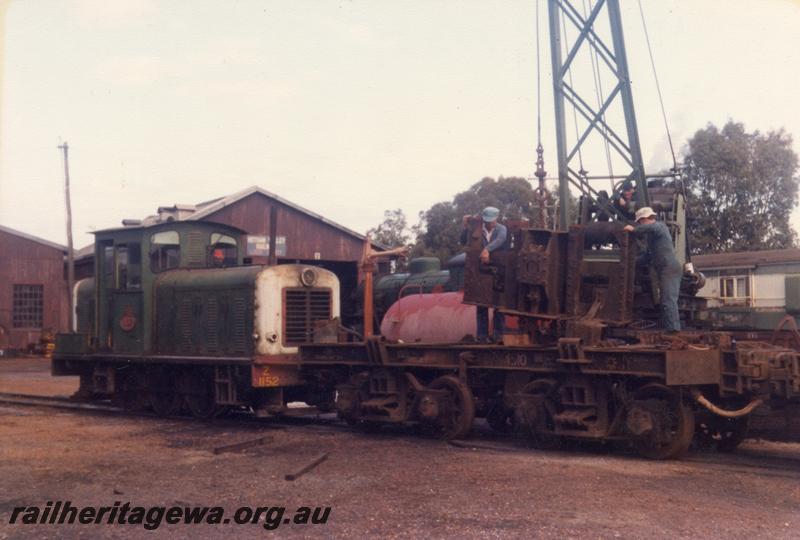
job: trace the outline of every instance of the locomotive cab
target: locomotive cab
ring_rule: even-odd
[[[94,331],[88,339],[89,349],[97,351],[105,351],[120,354],[140,354],[154,351],[154,321],[146,315],[154,312],[155,284],[163,273],[176,269],[195,270],[209,268],[224,268],[242,265],[244,253],[243,231],[226,225],[200,222],[170,222],[150,226],[120,228],[96,232],[95,253],[96,311]]]

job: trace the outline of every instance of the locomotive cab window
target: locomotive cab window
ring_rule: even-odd
[[[106,288],[113,288],[114,286],[113,280],[114,276],[114,249],[113,242],[109,241],[101,242],[101,254],[102,274]]]
[[[150,241],[150,267],[152,272],[159,272],[178,267],[180,263],[180,237],[178,231],[163,231],[152,235]]]
[[[235,266],[237,263],[237,242],[233,237],[219,233],[212,233],[210,239],[209,254],[207,259],[210,267],[222,267]]]
[[[141,251],[140,244],[136,243],[130,243],[132,244],[116,245],[116,285],[118,289],[141,289]]]

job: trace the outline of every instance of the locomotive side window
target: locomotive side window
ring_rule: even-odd
[[[141,249],[139,243],[132,243],[125,245],[116,245],[116,263],[117,267],[116,276],[116,285],[118,289],[137,289],[141,288]]]
[[[237,242],[233,237],[219,233],[212,233],[210,238],[209,255],[207,259],[210,267],[220,267],[235,266],[237,262]]]
[[[163,231],[152,235],[150,241],[150,263],[151,271],[158,272],[178,267],[180,263],[180,237],[178,231]]]
[[[113,288],[114,266],[114,246],[109,242],[104,242],[102,248],[102,271],[103,273],[105,286],[109,288]]]
[[[120,289],[125,287],[127,281],[128,269],[128,251],[126,245],[118,245],[116,248],[116,288]]]

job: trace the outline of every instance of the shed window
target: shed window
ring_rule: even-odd
[[[219,233],[212,233],[210,238],[209,255],[208,260],[211,267],[235,266],[237,262],[237,242],[233,237]]]
[[[180,263],[180,237],[178,231],[163,231],[152,235],[150,241],[150,267],[153,272],[158,272],[178,267]]]
[[[12,316],[14,328],[41,328],[43,325],[43,285],[13,285],[13,292]]]

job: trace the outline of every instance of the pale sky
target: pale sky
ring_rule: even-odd
[[[485,176],[532,176],[536,155],[536,0],[280,0],[223,2],[191,0],[0,0],[7,8],[0,39],[0,224],[61,243],[66,243],[62,160],[58,144],[69,142],[76,248],[93,241],[89,231],[118,225],[123,218],[143,218],[161,205],[199,202],[257,185],[362,233],[381,221],[385,209],[401,207],[414,223],[418,212],[451,197]],[[800,2],[787,0],[642,0],[673,138],[679,151],[689,136],[710,122],[721,126],[730,118],[762,131],[784,127],[795,139],[795,151],[800,153],[800,37]],[[636,0],[622,0],[624,27],[645,166],[651,173],[671,165]],[[543,138],[547,171],[556,174],[555,149],[545,3],[541,0]],[[587,163],[590,172],[602,173],[606,162]],[[794,227],[800,230],[800,215],[795,211]]]

